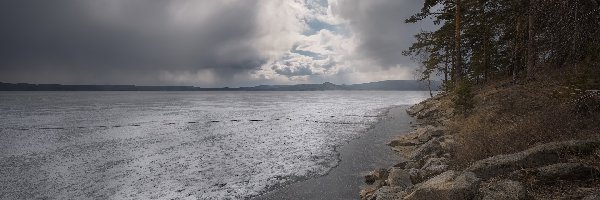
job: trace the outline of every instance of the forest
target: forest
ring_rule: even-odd
[[[417,76],[420,81],[443,80],[441,92],[431,98],[409,108],[406,112],[418,119],[416,129],[397,138],[388,145],[409,161],[399,163],[389,169],[388,186],[377,186],[361,190],[361,199],[454,199],[600,199],[600,0],[424,0],[423,7],[404,22],[409,23],[435,23],[435,29],[422,31],[416,35],[416,42],[402,53],[418,63]],[[392,190],[399,183],[413,183],[408,189]],[[403,174],[410,174],[410,181],[396,181]]]
[[[437,77],[442,77],[444,81],[444,90],[457,92],[459,101],[457,105],[468,108],[470,88],[479,85],[484,85],[490,81],[510,79],[514,85],[545,78],[544,74],[552,73],[561,75],[551,77],[563,80],[571,87],[581,90],[599,89],[598,79],[600,74],[600,2],[596,0],[431,0],[425,0],[421,10],[406,20],[406,23],[417,23],[427,20],[433,21],[438,29],[433,31],[423,31],[416,35],[416,42],[402,54],[410,56],[420,64],[419,79],[426,80]]]

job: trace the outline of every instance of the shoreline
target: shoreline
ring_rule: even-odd
[[[446,106],[442,99],[447,96],[444,94],[438,94],[419,103],[410,106],[403,111],[412,118],[415,122],[411,131],[401,132],[388,141],[386,147],[390,148],[403,159],[392,167],[384,169],[376,169],[365,175],[364,180],[365,184],[359,193],[361,199],[370,200],[380,200],[403,199],[412,194],[413,188],[418,187],[418,184],[425,182],[445,172],[452,172],[451,179],[459,176],[470,181],[473,177],[467,177],[462,174],[457,174],[449,168],[449,162],[453,157],[452,153],[457,145],[453,135],[447,134],[447,127],[453,111]],[[431,195],[425,192],[426,194],[418,194],[415,199],[464,199],[465,196],[452,196],[448,194],[441,195]],[[443,185],[448,181],[442,181]]]
[[[322,176],[309,178],[283,186],[251,198],[255,200],[284,199],[360,199],[357,193],[364,183],[362,176],[370,170],[374,168],[386,168],[391,166],[402,159],[392,150],[385,145],[399,133],[408,131],[413,129],[414,119],[404,112],[411,105],[401,105],[384,108],[383,116],[374,123],[368,128],[358,137],[346,143],[336,147],[338,164]],[[397,122],[402,120],[402,124]]]
[[[600,139],[596,138],[579,139],[571,138],[545,143],[537,143],[524,150],[506,154],[498,154],[469,163],[462,167],[455,165],[460,159],[457,149],[470,144],[461,142],[463,135],[455,135],[455,129],[462,124],[454,115],[449,94],[439,94],[407,109],[405,112],[416,119],[416,130],[398,135],[387,146],[406,159],[387,169],[376,169],[363,177],[367,185],[359,192],[362,200],[383,200],[402,199],[415,200],[438,199],[524,199],[545,199],[554,195],[554,191],[546,191],[537,184],[558,184],[567,188],[571,194],[561,195],[566,199],[600,199],[600,190],[596,181],[600,171],[594,162],[600,154]]]

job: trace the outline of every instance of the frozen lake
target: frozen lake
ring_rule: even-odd
[[[336,148],[361,135],[391,106],[413,104],[428,97],[428,92],[374,91],[313,91],[309,92],[0,92],[0,195],[0,199],[27,199],[36,198],[71,199],[245,199],[281,185],[325,174],[338,163]]]

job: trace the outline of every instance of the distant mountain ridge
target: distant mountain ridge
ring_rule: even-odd
[[[398,91],[413,91],[428,90],[426,83],[413,80],[388,80],[386,81],[372,82],[368,83],[345,85],[339,85],[328,82],[320,84],[275,85],[262,85],[251,87],[247,87],[231,88],[227,87],[221,88],[205,88],[190,86],[147,86],[125,85],[72,85],[50,84],[38,84],[18,83],[16,84],[0,82],[0,91],[318,91],[341,90],[375,90]],[[432,81],[431,86],[432,90],[437,90],[442,83],[438,81]]]

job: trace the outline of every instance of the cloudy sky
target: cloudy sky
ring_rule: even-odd
[[[422,1],[414,0],[92,0],[2,0],[0,6],[0,82],[13,82],[79,84],[190,85],[205,87],[242,86],[271,84],[321,83],[327,81],[338,83],[357,83],[395,79],[412,79],[416,64],[400,53],[414,41],[413,36],[427,25],[415,24],[404,24],[404,19],[421,9]]]

